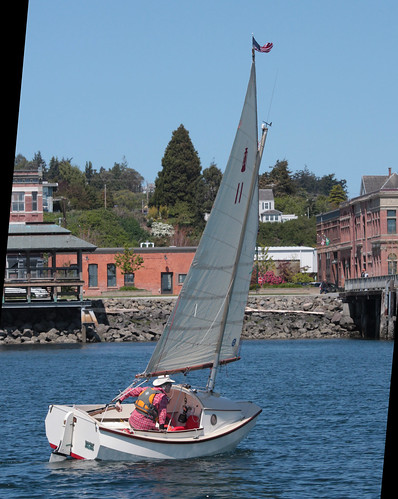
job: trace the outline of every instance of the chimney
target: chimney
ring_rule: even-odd
[[[388,170],[388,177],[392,176],[391,175],[391,167],[389,167]]]

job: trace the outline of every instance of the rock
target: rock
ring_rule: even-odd
[[[339,324],[342,317],[342,313],[338,311],[336,311],[331,318],[331,322],[335,324]]]

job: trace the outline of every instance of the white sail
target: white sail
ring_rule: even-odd
[[[237,359],[243,320],[252,270],[258,222],[258,172],[267,129],[263,129],[259,152],[257,144],[256,85],[253,51],[253,63],[244,106],[230,157],[211,214],[187,277],[168,322],[145,371],[136,377],[151,377],[161,374],[211,368],[206,390],[191,389],[188,385],[174,383],[169,392],[168,412],[171,416],[167,431],[156,431],[130,427],[129,416],[135,404],[111,405],[50,405],[46,419],[46,434],[53,451],[53,459],[75,459],[133,461],[140,459],[183,459],[210,456],[232,451],[254,426],[262,408],[251,402],[229,400],[213,392],[218,367],[221,363]],[[173,425],[189,410],[190,414],[182,427]],[[119,394],[112,402],[120,398]]]
[[[259,163],[257,159],[258,143],[255,65],[253,60],[250,78],[241,117],[231,152],[214,205],[190,269],[173,311],[145,371],[145,375],[150,376],[161,373],[182,371],[212,366],[221,337],[222,341],[219,359],[220,363],[237,359],[244,313],[250,283],[258,224],[258,175]]]

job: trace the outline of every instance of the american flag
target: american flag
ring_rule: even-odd
[[[260,46],[258,42],[256,41],[254,37],[252,37],[252,45],[255,50],[260,52],[267,53],[272,49],[273,45],[274,44],[270,42],[264,45],[265,46]]]

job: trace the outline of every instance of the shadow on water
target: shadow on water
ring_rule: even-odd
[[[46,467],[48,472],[48,485],[55,480],[58,488],[62,485],[72,492],[78,483],[86,480],[90,481],[90,487],[110,487],[114,495],[120,497],[138,497],[146,494],[152,497],[187,497],[191,498],[220,497],[266,497],[264,488],[265,484],[257,479],[253,469],[264,463],[259,463],[256,451],[239,449],[234,452],[206,458],[192,459],[181,461],[174,460],[126,462],[66,461],[59,463],[48,463]],[[278,497],[273,490],[271,497]]]

